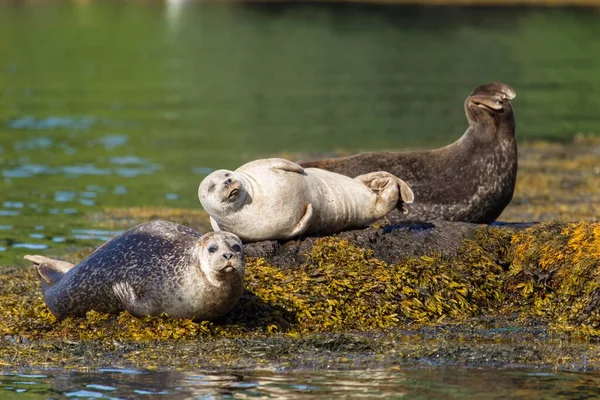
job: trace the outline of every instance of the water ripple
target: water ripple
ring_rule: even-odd
[[[34,130],[53,129],[66,128],[78,130],[88,130],[96,123],[97,119],[93,117],[86,116],[80,117],[57,117],[53,116],[45,118],[38,118],[31,116],[25,116],[20,118],[14,119],[7,122],[8,126],[13,129],[27,129]]]
[[[16,243],[11,246],[14,248],[21,248],[33,250],[44,250],[49,248],[46,244],[28,243]]]

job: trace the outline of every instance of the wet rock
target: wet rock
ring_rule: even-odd
[[[338,239],[343,239],[360,248],[371,250],[375,257],[390,264],[396,263],[403,258],[435,254],[445,257],[455,257],[461,245],[463,239],[474,239],[476,230],[494,229],[498,227],[517,230],[524,229],[534,224],[530,223],[500,223],[490,226],[461,222],[434,221],[430,222],[408,222],[380,227],[373,227],[342,232],[331,236]],[[298,267],[307,262],[307,257],[319,237],[309,237],[285,242],[267,241],[245,244],[245,252],[248,257],[262,258],[273,265],[284,269]]]

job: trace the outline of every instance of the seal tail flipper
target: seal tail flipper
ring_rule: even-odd
[[[290,235],[290,238],[298,236],[305,232],[308,228],[310,224],[313,214],[313,206],[309,203],[306,208],[305,213],[296,225]]]
[[[66,272],[68,272],[74,265],[74,264],[38,255],[27,255],[23,258],[33,262],[37,269],[37,272],[47,285],[51,286],[60,280]]]
[[[112,285],[113,292],[123,305],[123,308],[133,315],[140,317],[154,315],[152,305],[145,301],[137,294],[132,286],[127,282],[119,282]]]

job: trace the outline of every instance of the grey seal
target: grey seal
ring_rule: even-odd
[[[374,171],[386,171],[403,178],[413,189],[417,201],[411,205],[409,215],[394,213],[389,216],[391,221],[416,220],[427,221],[436,219],[477,223],[492,223],[512,200],[517,174],[517,144],[515,138],[515,120],[511,100],[516,97],[515,90],[506,84],[495,82],[476,87],[465,101],[464,107],[469,126],[463,136],[455,142],[442,148],[415,152],[367,152],[345,157],[303,162],[298,163],[305,168],[317,167],[352,177]]]
[[[88,257],[77,265],[41,256],[24,256],[35,264],[40,277],[44,300],[58,321],[68,316],[82,316],[91,310],[107,313],[117,313],[125,310],[136,316],[151,316],[165,313],[171,317],[199,320],[215,319],[227,313],[236,303],[243,293],[245,265],[242,243],[239,238],[229,232],[211,232],[203,235],[187,227],[166,221],[153,221],[135,226],[99,247]]]
[[[385,216],[396,207],[404,208],[404,204],[411,203],[414,197],[411,189],[404,181],[386,172],[375,172],[359,176],[354,179],[338,174],[315,168],[305,169],[286,159],[272,158],[253,161],[243,165],[234,171],[218,170],[207,176],[199,185],[198,196],[203,207],[210,215],[213,229],[233,232],[245,242],[268,240],[287,240],[301,235],[330,234],[351,228],[365,226]]]

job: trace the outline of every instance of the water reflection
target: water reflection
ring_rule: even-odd
[[[8,210],[0,209],[0,216],[16,216],[20,214],[20,212],[16,210]]]
[[[57,167],[50,167],[46,165],[32,164],[27,164],[19,165],[11,169],[4,169],[2,173],[5,178],[29,178],[41,175],[64,175],[73,177],[88,176],[98,176],[119,175],[125,177],[135,177],[141,175],[151,175],[162,169],[162,165],[137,158],[128,157],[122,158],[115,157],[111,159],[111,163],[117,165],[126,165],[133,164],[129,161],[135,161],[133,165],[141,165],[137,167],[100,168],[93,164],[88,164]]]
[[[128,138],[127,135],[108,135],[103,137],[96,139],[90,142],[92,145],[96,144],[100,144],[104,146],[108,150],[112,150],[123,145],[127,143]]]
[[[91,128],[97,120],[96,118],[87,116],[79,117],[57,117],[37,118],[33,116],[26,116],[8,121],[7,124],[11,129],[26,129],[33,130],[50,129],[67,128],[77,130],[87,130]]]
[[[49,247],[45,244],[35,243],[15,243],[11,246],[14,248],[18,248],[34,250],[44,250],[48,248]]]
[[[201,373],[168,371],[162,372],[149,372],[133,370],[105,369],[89,372],[49,372],[45,374],[0,374],[0,391],[26,394],[30,398],[46,398],[50,396],[63,396],[79,398],[130,398],[136,395],[159,395],[172,398],[256,398],[298,399],[327,398],[405,398],[496,399],[517,397],[521,399],[551,398],[556,399],[594,398],[600,395],[600,376],[587,374],[518,370],[454,368],[408,368],[392,370],[336,371],[314,371],[273,373],[264,371],[226,373]]]
[[[121,230],[109,230],[87,229],[71,229],[71,233],[73,238],[81,240],[98,240],[107,241],[119,235],[125,231]]]
[[[45,137],[41,137],[37,138],[33,138],[23,142],[19,141],[15,142],[14,146],[15,150],[20,151],[29,151],[49,148],[53,144],[53,140],[49,138]]]

